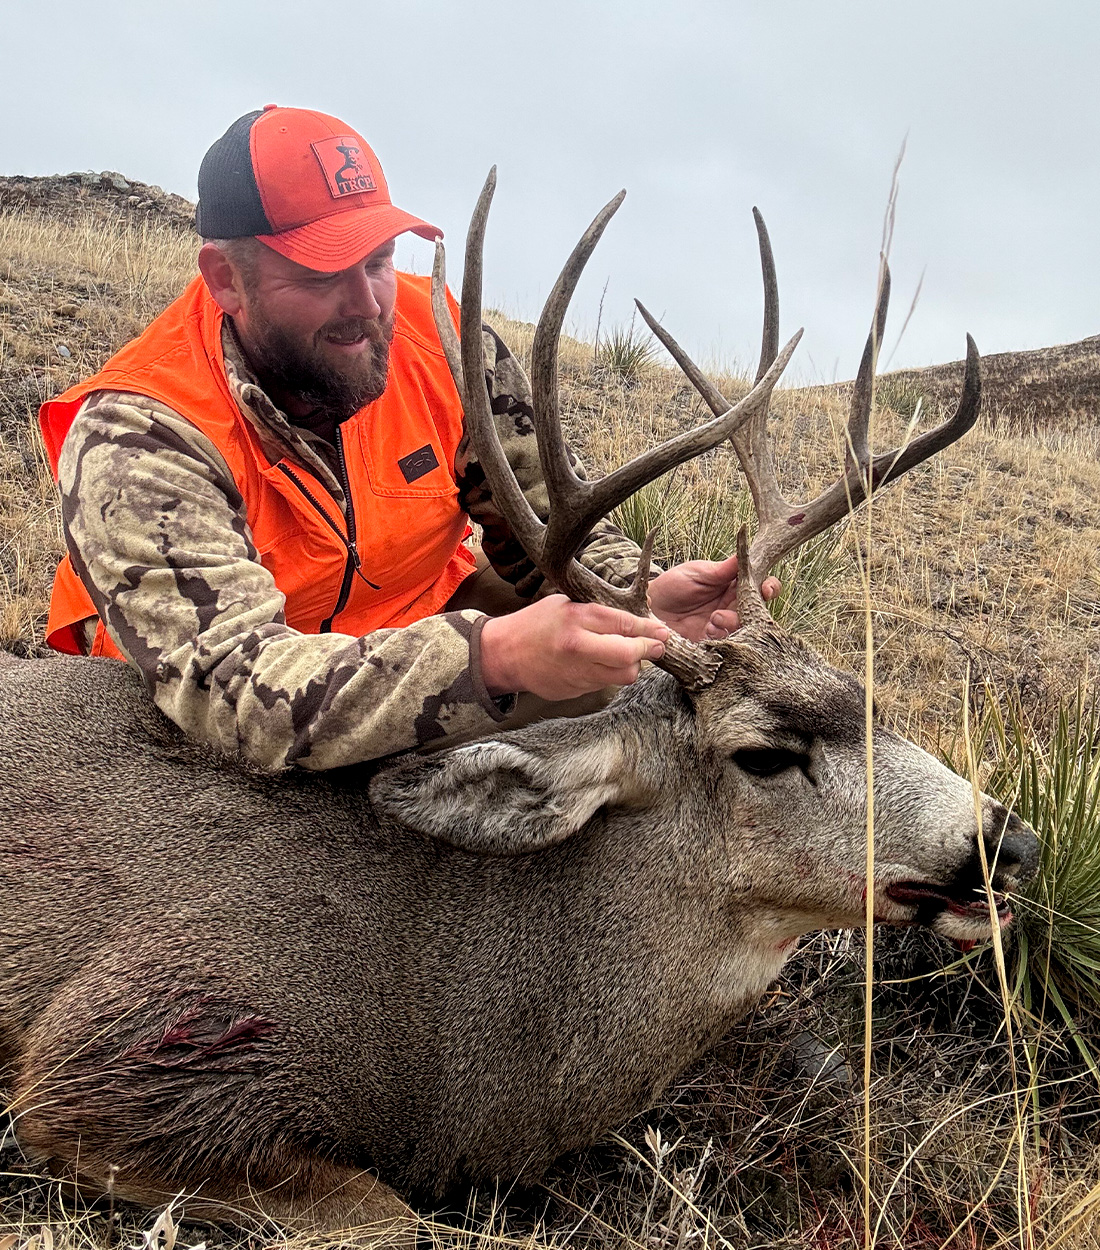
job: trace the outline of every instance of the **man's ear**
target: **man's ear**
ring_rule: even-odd
[[[622,740],[611,731],[591,732],[596,717],[586,719],[588,732],[576,734],[579,722],[550,721],[502,739],[479,742],[430,755],[409,757],[375,775],[370,784],[370,796],[376,811],[426,835],[479,854],[512,855],[536,851],[559,842],[580,829],[601,806],[639,801],[643,788],[625,759]],[[552,737],[534,732],[552,726],[559,731]]]
[[[226,254],[216,243],[208,242],[203,244],[198,255],[198,267],[212,297],[228,316],[238,316],[243,305],[243,289],[239,272]]]

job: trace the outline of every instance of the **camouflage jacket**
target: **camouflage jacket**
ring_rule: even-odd
[[[377,758],[453,735],[492,731],[510,703],[490,697],[481,676],[478,641],[486,617],[474,611],[446,612],[400,628],[382,628],[359,638],[337,633],[303,635],[285,624],[282,594],[259,559],[248,527],[244,502],[219,451],[192,423],[156,401],[135,395],[96,391],[82,406],[63,445],[59,466],[63,524],[71,557],[114,641],[141,674],[157,705],[190,736],[272,772],[290,766],[325,769]],[[222,335],[230,389],[243,414],[253,423],[272,462],[289,454],[320,479],[343,508],[344,493],[333,467],[334,449],[318,436],[291,423],[266,395],[249,369],[227,318]],[[536,512],[546,518],[548,503],[533,431],[529,383],[520,365],[493,331],[485,330],[486,376],[498,430],[520,485]],[[542,582],[501,515],[465,438],[453,467],[460,505],[483,530],[483,549],[500,575],[531,596]],[[613,584],[626,584],[636,568],[637,548],[608,522],[600,524],[580,558]]]

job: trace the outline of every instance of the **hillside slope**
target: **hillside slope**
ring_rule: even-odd
[[[997,428],[1026,433],[1049,428],[1068,430],[1079,428],[1096,430],[1100,423],[1100,334],[1075,342],[1032,351],[999,353],[983,356],[983,414],[987,424]],[[946,405],[957,392],[963,373],[962,360],[916,370],[898,370],[884,376],[883,382],[903,394],[905,390],[925,396],[937,409]]]

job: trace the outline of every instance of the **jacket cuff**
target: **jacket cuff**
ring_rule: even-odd
[[[500,722],[514,709],[518,696],[515,692],[496,697],[490,695],[484,681],[481,662],[481,636],[483,628],[489,617],[481,614],[474,623],[469,642],[469,667],[475,693],[482,707],[495,721]]]

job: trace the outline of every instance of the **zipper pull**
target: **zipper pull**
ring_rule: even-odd
[[[380,586],[369,579],[362,571],[361,558],[355,543],[348,543],[347,549],[355,572],[372,590],[381,590]]]

